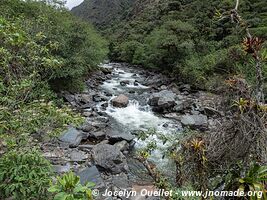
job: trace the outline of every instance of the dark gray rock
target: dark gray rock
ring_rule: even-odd
[[[108,117],[100,116],[96,118],[96,121],[98,121],[102,123],[106,123],[109,122],[109,118]]]
[[[68,162],[66,165],[53,165],[53,168],[56,173],[60,174],[69,172],[71,168],[71,166]]]
[[[118,148],[121,152],[127,151],[129,148],[129,143],[126,141],[121,141],[114,144],[114,146]]]
[[[67,93],[69,92],[64,92],[62,95],[64,99],[68,102],[73,106],[76,106],[77,105],[75,101],[75,96],[71,94]]]
[[[89,136],[90,137],[97,140],[102,140],[106,138],[106,132],[102,131],[98,131],[96,132],[91,132]]]
[[[187,115],[189,114],[182,116],[181,121],[182,125],[184,126],[188,126],[192,128],[201,129],[206,129],[208,125],[208,120],[207,116],[201,114],[199,115]]]
[[[87,154],[82,151],[74,150],[70,153],[70,157],[71,161],[76,162],[80,162],[86,160],[88,157],[88,155],[85,155]]]
[[[79,144],[78,149],[86,152],[89,152],[93,149],[94,145],[84,144],[86,145],[80,145]]]
[[[189,84],[185,84],[185,85],[180,86],[180,91],[183,92],[190,92],[191,90],[191,86]]]
[[[130,142],[133,140],[134,140],[135,136],[129,133],[128,134],[126,133],[118,134],[114,133],[110,133],[108,134],[107,135],[107,136],[110,142],[114,143],[117,142],[125,140],[125,141]]]
[[[120,95],[117,97],[111,100],[113,106],[116,107],[122,108],[123,107],[127,107],[127,106],[129,102],[129,98],[127,96],[120,94],[122,95]]]
[[[114,146],[107,144],[97,144],[93,149],[93,158],[96,165],[104,169],[113,174],[118,174],[122,172],[127,172],[128,170],[128,166],[126,161],[126,157],[120,152],[120,149]]]
[[[81,94],[79,99],[80,103],[85,104],[87,104],[91,102],[91,96],[88,94]]]
[[[173,108],[176,104],[175,99],[176,96],[172,91],[164,90],[157,93],[152,94],[149,99],[148,104],[154,107],[154,109],[152,110],[159,112],[167,111],[173,109]]]
[[[93,115],[93,113],[88,111],[84,111],[86,112],[83,112],[83,116],[88,117],[92,117]]]
[[[94,96],[93,94],[93,100],[94,102],[98,102],[107,101],[108,99],[108,98],[104,96],[99,94],[95,94]]]
[[[101,106],[103,108],[107,108],[108,106],[108,102],[104,102],[106,103],[102,103]]]
[[[121,87],[122,86],[125,86],[130,84],[130,81],[128,80],[124,80],[120,82]]]
[[[78,171],[78,175],[80,178],[80,183],[84,185],[88,183],[88,182],[92,182],[96,185],[93,187],[97,189],[101,189],[105,188],[105,184],[103,180],[99,171],[96,166],[91,166],[93,167],[87,167],[83,169],[79,172]]]
[[[65,143],[68,143],[70,147],[77,147],[80,143],[82,140],[84,136],[84,134],[83,133],[78,131],[78,130],[74,128],[70,128],[58,139],[61,141]]]

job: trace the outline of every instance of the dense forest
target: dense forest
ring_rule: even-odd
[[[0,199],[13,199],[17,200],[40,199],[70,200],[87,199],[129,199],[124,197],[105,198],[93,193],[108,189],[112,190],[152,185],[159,189],[176,192],[175,194],[161,199],[217,199],[212,196],[183,196],[181,191],[240,191],[245,193],[254,192],[252,196],[221,197],[220,199],[267,199],[267,107],[266,103],[267,79],[267,1],[261,0],[86,0],[70,11],[62,0],[0,0]],[[168,158],[168,173],[153,162],[152,157],[159,153],[165,163]],[[142,178],[149,177],[150,182],[133,181],[131,174],[140,173]],[[181,124],[182,128],[175,134],[167,134],[173,124]],[[148,117],[160,124],[161,128],[146,125]],[[136,150],[133,145],[139,141],[147,145]],[[104,62],[111,62],[112,69],[103,67]],[[133,127],[124,126],[127,120]],[[105,88],[110,84],[111,88]]]

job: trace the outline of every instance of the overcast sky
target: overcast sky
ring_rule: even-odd
[[[76,6],[82,3],[84,1],[82,0],[67,0],[67,2],[66,6],[70,9],[71,9]]]

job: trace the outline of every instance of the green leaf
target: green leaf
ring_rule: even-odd
[[[55,185],[51,186],[48,190],[48,192],[54,193],[55,192],[59,192],[60,191],[57,185]]]
[[[64,192],[63,192],[56,194],[54,198],[54,200],[66,200],[68,196],[68,194]]]

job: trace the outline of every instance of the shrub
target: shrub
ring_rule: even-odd
[[[56,184],[50,187],[48,191],[52,193],[56,193],[55,197],[54,195],[54,200],[93,200],[93,199],[90,188],[94,186],[94,184],[89,182],[86,186],[82,186],[80,183],[80,178],[73,173],[74,172],[70,172],[68,173],[63,175],[63,177],[58,177],[57,180]]]
[[[24,149],[19,151],[10,151],[0,158],[0,198],[8,198],[12,197],[16,200],[44,199],[47,199],[47,189],[49,185],[52,173],[51,172],[51,167],[49,162],[39,154],[39,152],[35,150],[28,150]]]

